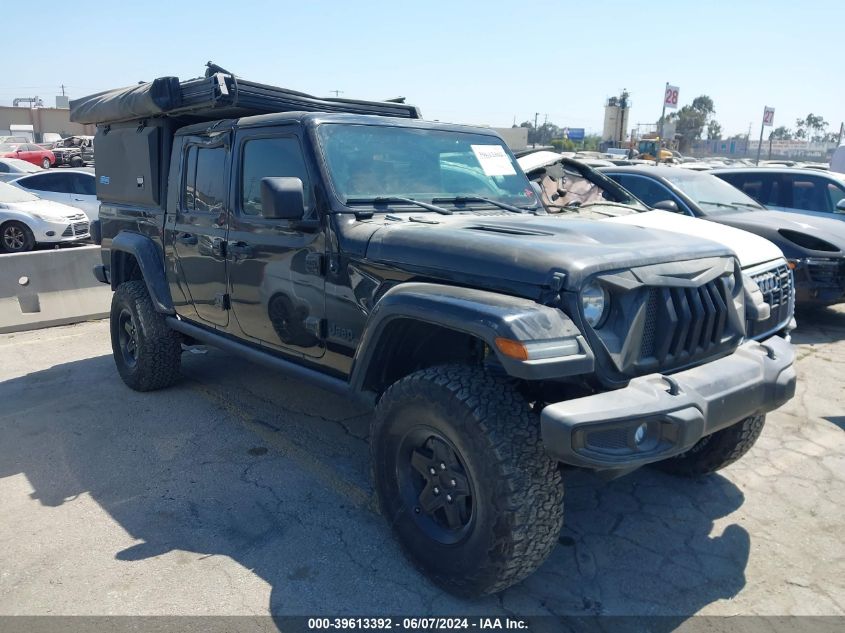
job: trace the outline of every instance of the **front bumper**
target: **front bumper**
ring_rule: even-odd
[[[796,376],[793,366],[794,354],[789,343],[777,336],[760,343],[751,341],[741,345],[732,355],[671,375],[653,374],[633,379],[625,388],[552,404],[544,408],[541,415],[542,436],[547,452],[561,463],[593,469],[631,469],[679,454],[689,449],[701,438],[755,414],[761,414],[777,408],[792,398],[795,392]]]
[[[796,294],[796,303],[805,306],[823,306],[836,304],[845,301],[845,258],[810,257],[791,261],[795,278]]]
[[[27,222],[33,232],[36,243],[62,243],[79,241],[90,238],[89,222],[83,213],[72,218],[43,220],[32,216]]]

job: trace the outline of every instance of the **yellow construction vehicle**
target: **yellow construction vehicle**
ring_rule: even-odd
[[[638,158],[646,160],[655,160],[660,143],[660,137],[655,137],[653,138],[644,138],[639,141],[637,149],[639,153]],[[663,148],[659,148],[660,161],[668,160],[673,158],[673,154],[670,150]]]

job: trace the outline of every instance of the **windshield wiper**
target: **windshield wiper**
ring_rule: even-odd
[[[449,198],[445,197],[439,198],[434,198],[431,202],[443,202],[457,204],[465,204],[469,202],[479,202],[489,204],[508,211],[521,214],[527,212],[533,212],[538,209],[534,208],[518,207],[482,197],[474,196],[466,196],[462,195]]]
[[[345,203],[346,205],[355,204],[375,204],[373,205],[396,203],[412,204],[423,208],[432,211],[445,215],[452,215],[452,211],[438,206],[409,198],[394,196],[382,196],[371,198],[348,198]]]
[[[735,203],[730,204],[719,202],[700,200],[697,202],[700,204],[706,204],[711,205],[722,208],[735,208]]]
[[[763,207],[758,204],[754,203],[736,202],[732,202],[731,205],[734,205],[746,207],[752,209],[759,210],[763,210]]]

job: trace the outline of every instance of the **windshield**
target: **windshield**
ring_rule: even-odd
[[[481,197],[501,203],[534,209],[537,203],[534,191],[510,154],[499,139],[487,135],[440,130],[369,125],[323,124],[317,130],[320,145],[326,161],[334,190],[343,203],[372,201],[377,198],[407,198],[428,203],[436,200],[438,205],[448,204],[455,198]]]
[[[0,203],[15,203],[36,201],[40,199],[38,196],[31,194],[6,183],[0,183]]]
[[[666,168],[660,174],[690,198],[698,204],[704,214],[709,215],[727,214],[742,211],[758,210],[763,208],[751,198],[731,185],[717,177],[709,174],[673,168]]]

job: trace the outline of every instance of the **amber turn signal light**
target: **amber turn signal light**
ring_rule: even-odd
[[[501,337],[497,337],[495,340],[495,344],[498,350],[504,355],[517,360],[528,360],[528,352],[526,347],[522,343]]]

